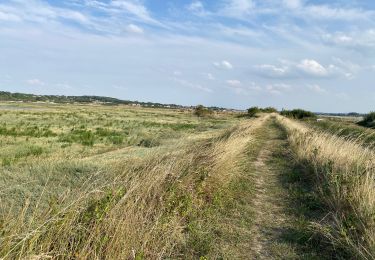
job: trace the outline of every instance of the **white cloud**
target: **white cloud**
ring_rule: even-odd
[[[254,66],[256,73],[264,77],[269,78],[288,78],[295,79],[304,78],[307,76],[317,78],[321,78],[344,77],[348,79],[353,79],[362,67],[349,61],[344,61],[338,58],[333,57],[332,59],[333,63],[326,66],[324,66],[317,61],[313,59],[304,59],[298,62],[295,62],[286,60],[282,60],[279,66],[269,64],[265,64],[259,65]]]
[[[130,33],[139,34],[143,34],[143,32],[144,32],[142,28],[134,24],[128,24],[130,25],[126,26],[126,31]]]
[[[215,80],[215,78],[211,73],[207,73],[207,78],[210,80]]]
[[[128,13],[133,15],[146,22],[156,23],[154,22],[156,22],[151,16],[149,12],[145,6],[137,1],[125,0],[113,0],[110,2],[110,6],[118,8]]]
[[[297,63],[297,67],[306,73],[310,75],[317,76],[323,76],[323,77],[328,75],[328,73],[327,69],[317,62],[317,61],[309,59],[303,59],[298,65]]]
[[[196,15],[201,16],[205,16],[210,14],[210,13],[206,11],[202,2],[200,1],[193,1],[192,3],[187,6],[187,9]]]
[[[45,86],[46,84],[46,83],[39,79],[35,79],[37,78],[33,79],[26,80],[26,83],[30,85],[37,86]]]
[[[368,19],[374,16],[374,12],[370,11],[366,11],[361,9],[351,8],[338,8],[332,7],[328,5],[311,5],[305,7],[303,14],[312,17],[316,19],[328,19],[345,20],[349,21],[354,20],[361,20]]]
[[[250,13],[251,12],[255,5],[253,1],[251,0],[226,0],[223,7],[220,12],[221,15],[235,17],[240,17]]]
[[[234,87],[238,87],[242,85],[241,81],[237,80],[233,79],[235,80],[227,80],[226,83],[230,86]]]
[[[222,69],[226,69],[228,70],[233,69],[233,65],[229,62],[225,60],[224,60],[220,62],[214,62],[213,65],[217,68]]]
[[[288,8],[292,9],[296,9],[302,7],[302,3],[301,0],[283,0],[283,4]]]
[[[283,83],[276,83],[278,84],[273,84],[267,85],[264,90],[270,94],[275,95],[279,95],[283,93],[284,92],[290,91],[292,88],[291,86]]]
[[[256,65],[255,68],[258,72],[266,76],[273,77],[280,77],[287,76],[289,73],[289,69],[287,66],[283,66],[279,67],[273,65],[267,64],[263,64],[261,65]]]
[[[0,11],[0,20],[6,21],[17,22],[21,21],[22,19],[18,16],[14,14],[4,12]]]
[[[323,40],[330,43],[334,43],[338,45],[351,45],[354,41],[354,39],[350,36],[341,32],[337,32],[333,34],[331,34],[329,33],[322,36]]]
[[[322,41],[331,46],[331,45],[335,45],[339,47],[347,48],[355,50],[359,52],[364,53],[370,51],[375,52],[375,29],[368,29],[366,30],[357,30],[346,32],[341,32],[327,33],[322,36]]]

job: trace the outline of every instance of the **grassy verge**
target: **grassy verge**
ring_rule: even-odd
[[[326,119],[326,120],[318,122],[314,121],[308,121],[308,125],[318,130],[324,131],[347,139],[362,143],[367,146],[375,147],[375,130],[359,126],[351,122],[338,121],[334,121],[330,119]]]
[[[295,157],[301,165],[305,165],[314,175],[314,180],[320,195],[320,199],[329,210],[329,214],[318,223],[315,223],[315,229],[325,236],[337,250],[353,258],[368,259],[373,259],[375,255],[375,176],[374,153],[357,142],[308,128],[298,122],[278,117],[280,124],[286,129]]]

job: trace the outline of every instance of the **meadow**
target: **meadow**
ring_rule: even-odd
[[[0,259],[250,259],[373,259],[375,255],[375,197],[373,140],[369,138],[373,130],[329,120],[323,122],[290,119],[271,111],[262,111],[252,116],[231,112],[212,112],[199,115],[188,109],[147,108],[123,105],[27,103],[3,102],[0,107]]]

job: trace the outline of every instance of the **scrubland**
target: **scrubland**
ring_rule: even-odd
[[[368,140],[365,145],[360,139],[341,135],[275,114],[260,114],[249,119],[229,112],[208,114],[200,118],[190,110],[156,109],[124,106],[35,104],[4,104],[0,105],[0,259],[224,259],[279,258],[284,259],[308,258],[315,259],[350,258],[373,259],[375,255],[375,226],[374,151]]]

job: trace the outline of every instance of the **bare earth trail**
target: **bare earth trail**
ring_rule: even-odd
[[[251,237],[251,243],[249,255],[250,259],[322,259],[322,256],[318,257],[311,249],[302,244],[308,239],[301,229],[301,223],[305,218],[300,214],[300,209],[291,193],[301,189],[298,182],[290,182],[290,177],[296,174],[293,164],[288,153],[289,150],[286,136],[282,129],[276,124],[274,119],[270,119],[266,123],[256,134],[260,147],[259,152],[252,162],[251,173],[253,177],[254,195],[251,202],[253,209],[253,219],[250,231]]]

